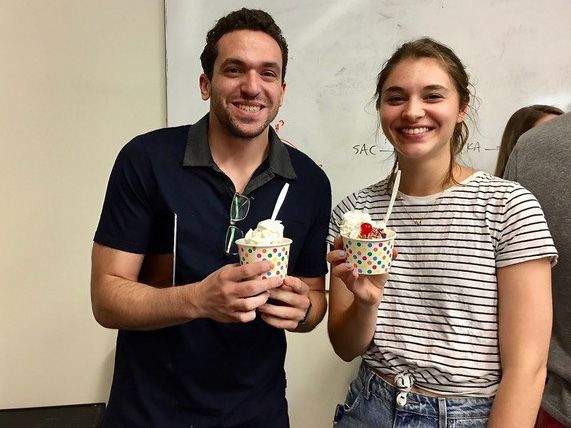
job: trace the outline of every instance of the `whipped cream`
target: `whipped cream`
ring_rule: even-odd
[[[345,213],[343,217],[343,220],[340,226],[340,234],[346,237],[355,239],[358,238],[361,232],[361,224],[366,223],[370,224],[373,228],[386,229],[386,224],[382,221],[373,221],[369,213],[364,211],[356,210],[352,210]]]
[[[250,229],[246,234],[243,241],[245,244],[254,245],[277,245],[285,243],[288,240],[283,237],[284,227],[279,220],[275,220],[267,219],[259,222],[255,230]]]

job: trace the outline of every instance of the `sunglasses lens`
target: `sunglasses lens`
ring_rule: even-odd
[[[250,205],[250,199],[247,197],[238,193],[235,193],[232,199],[230,210],[230,225],[227,230],[225,241],[225,254],[234,255],[238,254],[238,250],[235,241],[244,237],[243,231],[234,225],[234,223],[245,219],[248,214]]]
[[[231,203],[230,212],[230,221],[238,221],[242,220],[247,216],[249,209],[250,205],[250,201],[248,197],[242,195],[237,193],[235,193]]]
[[[243,231],[235,226],[230,225],[227,230],[225,241],[225,252],[228,254],[234,255],[238,254],[238,250],[235,241],[244,237]]]

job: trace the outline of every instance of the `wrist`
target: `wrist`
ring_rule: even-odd
[[[312,307],[312,303],[310,299],[309,304],[309,305],[307,308],[303,318],[298,324],[300,326],[304,325],[307,323]]]
[[[357,295],[354,296],[354,305],[360,310],[364,311],[374,309],[376,310],[380,304],[382,300],[382,294],[376,298],[372,296],[367,296],[365,297]]]
[[[181,298],[183,314],[189,321],[192,320],[205,317],[204,308],[199,302],[200,298],[199,296],[202,283],[202,281],[199,282],[175,287],[179,289],[180,294]]]

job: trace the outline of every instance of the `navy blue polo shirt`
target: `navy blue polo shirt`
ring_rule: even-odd
[[[284,331],[269,326],[259,318],[249,323],[221,323],[208,319],[197,319],[184,324],[152,331],[118,331],[113,387],[103,424],[107,427],[288,427],[284,365],[286,346]],[[214,164],[207,141],[208,119],[207,115],[194,125],[162,129],[135,138],[121,150],[112,171],[99,224],[94,239],[99,244],[137,254],[175,254],[175,283],[181,285],[199,281],[221,266],[238,261],[237,257],[224,254],[225,235],[229,224],[230,205],[235,190],[231,180]],[[244,192],[252,200],[248,216],[236,225],[245,231],[255,227],[259,221],[270,218],[277,197],[286,181],[291,185],[278,217],[284,223],[284,235],[292,239],[288,271],[293,276],[318,277],[326,274],[326,238],[331,206],[330,184],[324,172],[308,157],[294,148],[284,145],[270,126],[270,153],[251,178]],[[176,213],[176,238],[173,230]]]

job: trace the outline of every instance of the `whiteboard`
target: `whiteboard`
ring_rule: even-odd
[[[479,101],[476,112],[471,111],[477,126],[471,126],[471,137],[461,160],[466,164],[489,172],[494,172],[499,142],[506,122],[513,112],[523,106],[539,103],[553,105],[567,111],[571,102],[571,47],[569,32],[571,1],[567,0],[367,0],[290,0],[286,1],[212,0],[166,0],[167,92],[168,126],[196,122],[208,109],[208,104],[201,100],[198,85],[201,68],[199,58],[205,43],[205,35],[219,17],[242,7],[261,8],[270,13],[282,29],[290,49],[286,78],[287,88],[285,102],[273,124],[280,137],[306,153],[324,168],[332,183],[334,204],[349,193],[384,178],[392,165],[392,149],[378,128],[373,99],[376,76],[382,64],[401,43],[414,38],[429,36],[451,47],[465,64]]]

